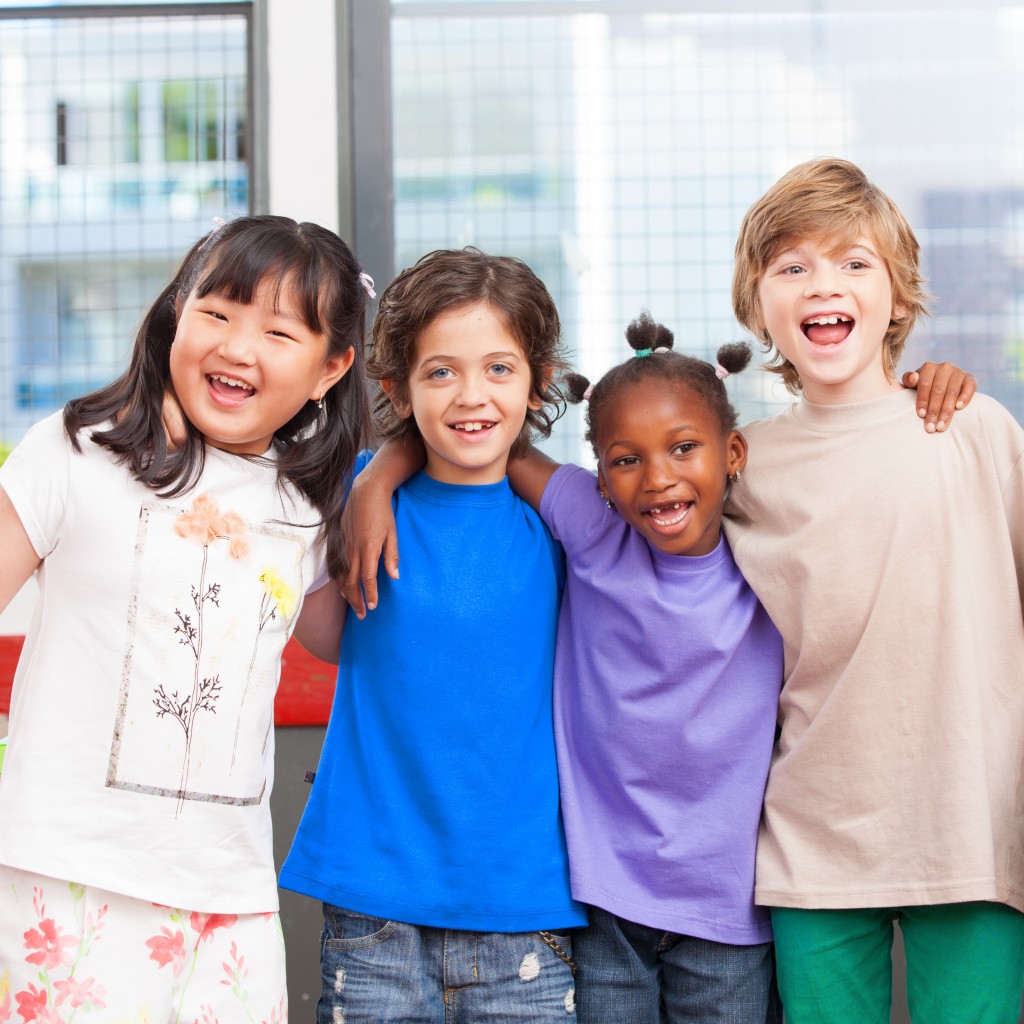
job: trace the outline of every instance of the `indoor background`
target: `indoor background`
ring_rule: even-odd
[[[121,371],[142,313],[187,247],[219,217],[266,211],[327,224],[351,241],[380,290],[398,270],[433,248],[468,245],[525,259],[547,283],[561,311],[566,345],[582,371],[593,377],[626,356],[623,326],[644,307],[675,331],[677,348],[707,357],[722,343],[743,337],[729,305],[732,247],[744,211],[786,168],[813,156],[836,155],[856,160],[902,206],[917,231],[936,315],[913,334],[904,360],[908,368],[927,358],[958,361],[1021,420],[1024,399],[1024,2],[920,0],[674,0],[259,0],[252,2],[33,4],[0,7],[0,457],[38,419]],[[277,831],[284,849],[305,799],[304,772],[317,764],[320,710],[278,730]],[[311,900],[284,894],[294,1021],[311,1020],[318,987],[318,910]],[[730,383],[743,420],[774,413],[789,399],[772,375],[750,372]],[[557,459],[589,460],[575,409],[559,423],[547,448]],[[18,640],[27,619],[30,593],[0,620],[0,632]]]

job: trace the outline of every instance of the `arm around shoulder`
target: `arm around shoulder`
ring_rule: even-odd
[[[508,460],[507,473],[510,485],[515,493],[530,505],[534,510],[539,512],[542,496],[551,478],[561,465],[531,445],[522,457]]]
[[[337,666],[340,659],[340,650],[347,606],[333,581],[329,580],[325,585],[306,595],[293,636],[309,653],[323,661]]]

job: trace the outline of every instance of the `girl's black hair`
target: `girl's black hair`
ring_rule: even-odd
[[[573,373],[563,377],[563,387],[569,402],[577,404],[589,397],[586,419],[586,438],[599,458],[598,441],[602,412],[627,389],[638,384],[647,384],[656,380],[674,383],[697,394],[716,415],[724,435],[736,427],[738,416],[728,397],[724,383],[713,365],[703,360],[672,351],[674,336],[668,328],[654,321],[645,309],[626,329],[626,339],[637,355],[607,371],[592,388],[586,377]],[[742,371],[749,364],[752,354],[751,345],[740,342],[722,345],[716,354],[719,366],[730,374]]]
[[[103,424],[90,434],[93,441],[111,451],[136,479],[166,498],[188,492],[199,481],[205,462],[204,437],[182,416],[186,437],[170,451],[162,415],[165,396],[175,397],[170,374],[170,352],[176,329],[176,312],[194,290],[198,298],[215,293],[231,301],[250,304],[264,283],[293,288],[304,325],[327,338],[327,359],[354,349],[352,368],[322,398],[322,411],[312,400],[274,433],[278,476],[300,490],[320,513],[325,526],[329,569],[335,575],[341,573],[343,560],[338,522],[356,454],[365,445],[370,429],[369,403],[364,370],[364,345],[368,296],[360,280],[361,266],[349,246],[332,231],[311,223],[298,223],[282,216],[244,216],[215,229],[192,246],[172,279],[151,306],[138,331],[128,370],[110,384],[65,405],[64,429],[74,449],[81,452],[80,431]]]

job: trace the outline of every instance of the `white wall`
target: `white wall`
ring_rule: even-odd
[[[268,212],[314,222],[339,232],[338,165],[339,87],[337,77],[337,33],[336,0],[265,0],[267,61]]]

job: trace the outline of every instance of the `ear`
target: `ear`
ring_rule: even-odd
[[[897,321],[903,319],[908,313],[908,308],[906,304],[901,302],[896,302],[893,306],[891,318],[892,321]]]
[[[745,468],[747,461],[748,446],[745,438],[738,430],[732,430],[726,441],[726,455],[727,475],[731,476],[741,471]]]
[[[398,415],[403,419],[411,417],[412,409],[411,404],[403,394],[403,389],[401,385],[394,381],[390,380],[381,380],[380,384]]]
[[[312,397],[316,400],[321,397],[348,372],[354,361],[355,349],[350,346],[345,352],[337,356],[329,357],[325,362]]]

